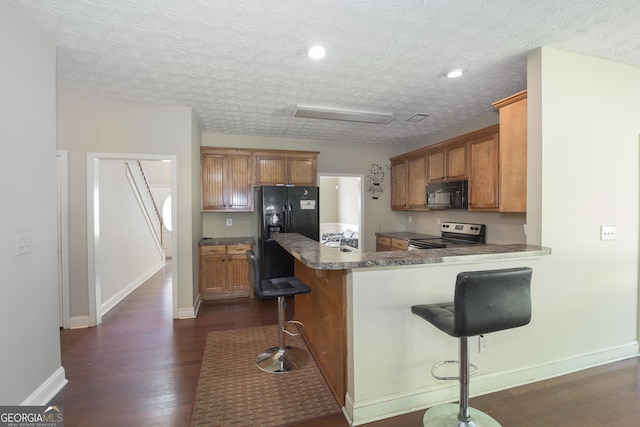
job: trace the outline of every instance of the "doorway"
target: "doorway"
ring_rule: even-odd
[[[363,250],[362,230],[364,229],[363,199],[364,193],[364,175],[350,174],[319,174],[320,200],[320,232],[321,242],[328,246],[338,246],[345,245],[358,250]]]
[[[101,197],[101,191],[105,190],[107,182],[101,182],[101,164],[106,165],[115,160],[123,163],[127,161],[134,162],[138,161],[163,162],[170,164],[171,173],[170,198],[172,216],[175,220],[177,211],[176,200],[176,156],[121,154],[87,153],[87,202],[88,251],[87,256],[89,285],[89,326],[95,326],[101,323],[104,310],[109,306],[110,301],[103,301],[102,294],[103,278],[107,272],[101,265],[105,265],[104,257],[109,255],[106,248],[113,248],[113,240],[107,245],[107,239],[112,238],[106,233],[101,233],[100,205]],[[178,310],[177,285],[177,273],[176,269],[178,264],[176,246],[176,232],[175,227],[172,231],[171,247],[172,263],[172,296],[173,318],[177,317]],[[114,302],[121,295],[125,295],[129,289],[124,289],[114,296]],[[138,283],[131,283],[130,287],[131,291]],[[117,243],[125,245],[126,241]]]

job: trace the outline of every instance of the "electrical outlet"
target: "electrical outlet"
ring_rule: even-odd
[[[478,351],[481,353],[488,352],[489,350],[489,340],[487,335],[479,335],[478,338]]]
[[[413,221],[413,220],[412,216],[408,216],[408,223],[412,223]]]
[[[227,218],[226,221],[226,226],[232,226],[232,218]]]
[[[441,218],[436,218],[436,222],[438,226],[439,225],[441,224]]]

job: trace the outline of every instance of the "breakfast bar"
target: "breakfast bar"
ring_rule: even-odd
[[[414,318],[410,311],[410,306],[418,303],[439,302],[452,299],[455,276],[461,271],[530,266],[535,270],[551,252],[549,248],[519,244],[505,245],[479,245],[467,247],[405,251],[371,252],[346,251],[329,247],[295,233],[277,233],[273,238],[294,257],[295,275],[312,288],[312,293],[297,296],[295,302],[295,318],[305,324],[305,340],[348,420],[355,425],[428,407],[441,402],[456,400],[457,383],[435,381],[429,373],[431,366],[439,360],[450,359],[458,353],[455,343],[442,337]],[[483,360],[474,355],[483,372],[475,381],[472,394],[482,394],[523,381],[517,373],[523,362],[519,355],[496,353]],[[514,332],[504,331],[493,340],[496,347],[509,340],[516,340]]]

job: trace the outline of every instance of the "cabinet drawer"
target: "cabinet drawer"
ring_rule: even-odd
[[[251,245],[249,244],[237,244],[233,245],[228,245],[227,248],[227,253],[230,255],[245,255],[247,250],[251,250]]]
[[[389,246],[391,245],[391,238],[387,237],[382,237],[378,236],[376,239],[376,243],[380,245],[384,245]]]
[[[394,250],[408,250],[408,241],[406,240],[396,239],[392,239],[392,245],[391,245]]]
[[[226,253],[225,248],[227,248],[223,245],[206,245],[200,247],[200,254],[203,255],[225,255]]]

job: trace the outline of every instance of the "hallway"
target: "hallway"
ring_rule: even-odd
[[[246,299],[204,302],[197,319],[172,320],[172,305],[171,260],[167,260],[165,267],[137,289],[104,316],[102,324],[94,328],[61,330],[62,363],[69,383],[50,403],[65,406],[65,427],[94,426],[188,426],[207,334],[211,330],[242,328],[277,323],[274,301],[257,301]]]

